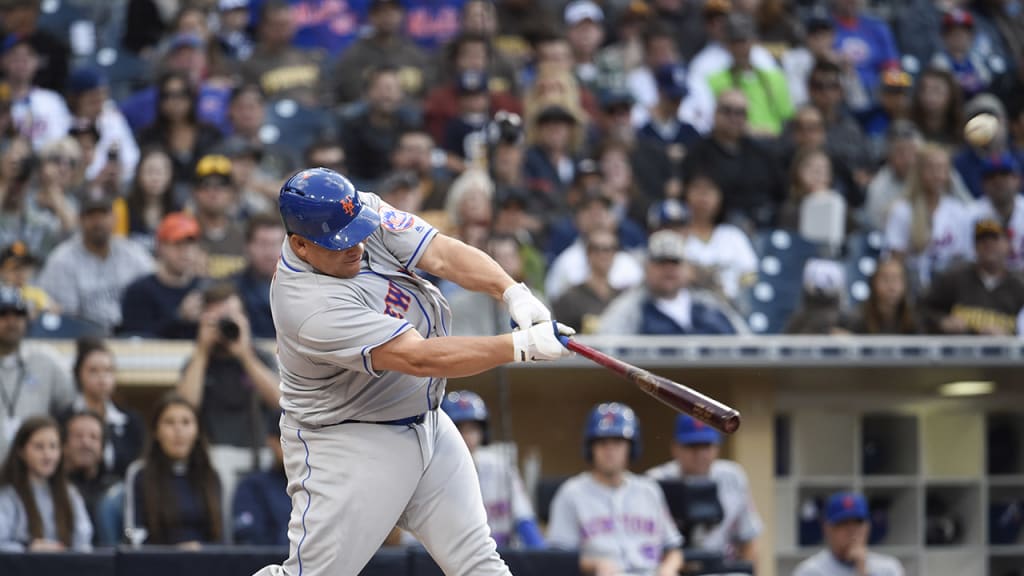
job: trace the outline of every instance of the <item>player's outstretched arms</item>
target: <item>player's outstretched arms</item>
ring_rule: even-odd
[[[425,339],[415,330],[409,330],[372,351],[371,359],[374,370],[389,370],[422,377],[456,377],[471,376],[509,362],[527,362],[558,359],[572,354],[558,340],[559,335],[568,336],[574,334],[574,330],[555,321],[534,325],[529,329],[496,336],[474,337],[453,336]]]

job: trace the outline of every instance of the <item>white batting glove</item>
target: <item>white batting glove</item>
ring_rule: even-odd
[[[569,337],[575,334],[575,330],[563,324],[553,321],[533,325],[527,329],[520,329],[513,332],[514,356],[515,362],[529,362],[549,360],[555,360],[573,355],[559,340],[559,336]]]
[[[528,328],[538,323],[552,321],[551,313],[547,308],[531,291],[524,283],[518,283],[507,288],[503,294],[503,299],[508,307],[510,315],[515,325],[522,329]]]

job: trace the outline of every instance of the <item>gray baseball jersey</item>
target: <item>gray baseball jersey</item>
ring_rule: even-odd
[[[372,362],[372,350],[406,331],[416,329],[424,338],[447,335],[451,325],[451,311],[438,289],[412,271],[437,231],[423,220],[392,208],[372,193],[359,192],[365,209],[379,211],[382,225],[365,240],[364,262],[357,278],[343,280],[318,273],[294,254],[286,240],[271,292],[271,303],[277,335],[283,409],[307,426],[330,425],[348,420],[387,421],[414,416],[438,406],[444,391],[445,379],[416,377],[396,372],[376,372]]]
[[[582,556],[599,557],[615,560],[627,574],[649,575],[654,573],[665,551],[681,547],[683,540],[671,516],[661,489],[654,480],[627,472],[623,483],[617,488],[598,483],[590,472],[584,472],[569,479],[559,488],[552,502],[547,542],[554,547],[579,550]]]
[[[706,533],[699,540],[691,535],[692,545],[702,549],[718,551],[729,557],[735,557],[737,552],[735,545],[751,541],[763,531],[763,522],[754,504],[750,491],[747,476],[740,465],[732,461],[717,459],[711,464],[710,477],[717,485],[718,498],[723,508],[723,521]],[[648,470],[647,475],[657,480],[682,479],[681,470],[677,462],[673,460]]]
[[[525,491],[518,469],[514,462],[514,450],[492,445],[478,448],[473,454],[492,537],[502,547],[510,545],[515,535],[516,525],[521,521],[535,519],[534,511]]]
[[[853,566],[839,562],[829,550],[822,550],[800,563],[794,571],[792,576],[856,576],[856,572]],[[868,552],[866,564],[867,576],[903,576],[904,571],[902,566],[898,560],[890,556]]]

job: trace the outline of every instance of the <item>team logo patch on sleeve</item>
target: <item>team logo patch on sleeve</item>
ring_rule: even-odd
[[[380,211],[381,225],[385,228],[392,231],[397,232],[403,231],[411,227],[415,221],[414,215],[391,208],[387,208]]]

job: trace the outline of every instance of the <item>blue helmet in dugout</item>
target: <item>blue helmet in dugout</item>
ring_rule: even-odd
[[[380,226],[380,218],[377,212],[364,206],[353,184],[341,174],[325,168],[311,168],[300,171],[288,179],[281,188],[279,199],[279,207],[287,233],[301,236],[322,247],[332,250],[345,250],[361,242]]]
[[[451,419],[457,425],[464,422],[475,422],[481,425],[483,433],[483,444],[489,443],[489,437],[488,422],[489,416],[486,405],[481,397],[474,392],[466,390],[449,392],[442,401],[441,408]]]
[[[590,412],[585,428],[583,449],[585,461],[592,462],[592,456],[591,445],[595,440],[605,438],[622,438],[630,441],[630,460],[635,461],[639,456],[641,451],[639,422],[632,408],[622,403],[613,402],[599,404]]]

